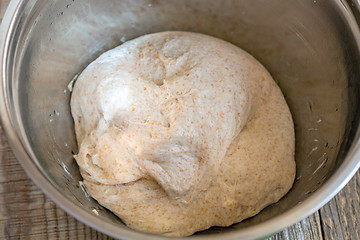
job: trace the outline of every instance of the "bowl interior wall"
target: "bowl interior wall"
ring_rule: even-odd
[[[256,57],[269,71],[282,90],[288,103],[293,116],[296,132],[296,151],[297,175],[293,189],[279,202],[268,207],[255,217],[228,228],[214,228],[201,234],[218,233],[257,224],[282,213],[303,201],[326,182],[341,164],[344,156],[352,142],[355,129],[354,122],[358,121],[358,96],[359,59],[357,46],[350,29],[332,1],[280,1],[250,0],[246,1],[228,0],[221,1],[211,0],[160,1],[138,0],[83,0],[69,1],[53,0],[51,1],[29,1],[25,3],[23,23],[19,29],[19,35],[13,71],[15,75],[14,90],[15,107],[21,114],[21,118],[28,140],[37,159],[37,163],[52,182],[66,195],[81,207],[93,212],[106,221],[122,224],[114,215],[102,208],[86,194],[80,182],[81,178],[75,161],[72,157],[72,153],[77,151],[72,119],[70,113],[69,102],[71,93],[69,85],[70,81],[101,53],[118,45],[124,41],[149,33],[170,30],[190,31],[203,33],[224,39],[244,49]]]

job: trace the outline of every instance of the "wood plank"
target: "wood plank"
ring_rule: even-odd
[[[59,208],[41,192],[37,186],[31,181],[15,158],[7,143],[0,127],[0,239],[101,239],[106,240],[113,239],[90,228],[79,222]]]
[[[300,239],[305,240],[312,239],[321,240],[323,239],[321,227],[321,222],[319,212],[317,211],[312,215],[289,227],[285,229],[281,232],[277,234],[270,238],[268,239],[271,240],[285,240]]]
[[[322,208],[320,209],[320,213],[322,221],[322,225],[325,239],[333,239],[344,240],[360,239],[360,171],[358,171],[351,181],[327,204]]]

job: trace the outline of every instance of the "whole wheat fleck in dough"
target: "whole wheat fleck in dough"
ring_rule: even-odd
[[[131,228],[154,233],[183,236],[214,226],[228,226],[256,214],[266,206],[279,200],[291,188],[295,175],[293,122],[288,107],[280,90],[264,67],[251,56],[239,48],[223,40],[200,34],[184,32],[164,32],[143,36],[125,43],[103,54],[84,70],[75,84],[71,101],[71,107],[80,152],[76,156],[88,193],[101,204],[115,213]]]

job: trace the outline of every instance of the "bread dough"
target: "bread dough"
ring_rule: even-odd
[[[129,227],[143,231],[178,236],[186,236],[213,226],[228,226],[254,215],[268,205],[277,201],[291,188],[295,173],[294,148],[294,132],[292,118],[281,91],[265,68],[249,54],[234,45],[219,39],[201,34],[185,32],[163,32],[143,36],[125,43],[101,55],[84,70],[76,81],[71,98],[71,107],[79,149],[79,153],[75,157],[80,169],[88,193],[100,203],[120,217]]]

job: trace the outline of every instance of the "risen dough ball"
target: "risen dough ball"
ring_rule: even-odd
[[[222,40],[201,34],[182,32],[163,32],[143,36],[125,43],[103,54],[86,68],[78,78],[73,91],[71,106],[79,148],[79,153],[75,157],[79,165],[88,193],[101,204],[119,216],[129,227],[148,232],[184,236],[214,226],[228,226],[256,214],[266,206],[277,201],[291,188],[295,175],[293,122],[288,107],[280,90],[264,67],[251,56],[239,48]]]

